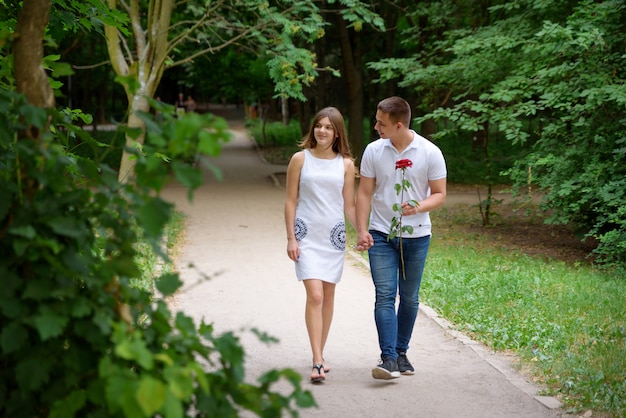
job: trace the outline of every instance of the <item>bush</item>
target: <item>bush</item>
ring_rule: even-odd
[[[302,139],[303,135],[298,120],[291,120],[286,127],[280,122],[264,122],[260,120],[248,120],[246,124],[251,136],[260,147],[271,147],[294,146]]]
[[[67,153],[56,133],[63,132],[91,143],[95,140],[71,123],[67,114],[31,107],[17,94],[5,91],[0,92],[0,124],[8,141],[0,143],[0,254],[0,278],[0,416],[55,417],[180,417],[192,413],[204,416],[237,416],[242,409],[264,416],[296,415],[295,408],[314,405],[312,395],[300,388],[301,375],[290,369],[268,371],[255,385],[244,381],[244,350],[234,334],[215,335],[212,324],[202,323],[197,327],[190,318],[179,312],[174,319],[164,299],[155,299],[151,292],[130,285],[143,276],[137,260],[137,241],[147,242],[155,253],[167,258],[161,247],[164,227],[172,217],[173,207],[154,192],[163,188],[170,172],[192,190],[202,182],[202,172],[184,162],[196,148],[217,156],[220,141],[227,137],[225,121],[200,118],[169,120],[162,127],[143,114],[151,130],[141,151],[136,150],[136,177],[133,184],[118,184],[116,171],[91,159]],[[156,276],[154,284],[164,298],[175,293],[182,283],[177,274],[166,271]],[[38,140],[18,139],[24,123],[44,133]],[[272,392],[273,384],[285,379],[291,388],[288,394]],[[54,131],[46,132],[49,118]]]
[[[435,143],[442,151],[446,162],[448,173],[447,181],[452,184],[489,184],[489,178],[488,167],[484,148],[474,145],[470,135],[463,136],[457,133],[445,135],[436,139]],[[491,184],[508,184],[511,180],[502,173],[510,169],[516,161],[528,152],[519,146],[513,146],[510,142],[500,139],[489,141],[487,148],[491,172],[490,176]]]
[[[92,133],[91,137],[95,141],[86,141],[75,135],[69,135],[63,143],[67,150],[71,153],[81,157],[91,159],[98,163],[106,164],[112,169],[118,171],[125,141],[125,134],[121,131],[109,131],[99,130]]]

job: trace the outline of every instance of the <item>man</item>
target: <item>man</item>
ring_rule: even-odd
[[[360,170],[360,182],[357,194],[356,215],[358,237],[357,250],[368,250],[371,273],[376,293],[374,313],[381,353],[381,363],[371,371],[375,379],[390,379],[398,377],[402,374],[411,375],[415,372],[406,355],[418,311],[420,285],[430,241],[431,227],[429,212],[444,205],[446,197],[446,164],[440,149],[431,142],[410,129],[411,111],[410,105],[401,97],[390,97],[378,103],[375,128],[381,138],[369,144],[363,154]],[[396,313],[395,301],[399,292],[399,305]],[[405,184],[402,193],[395,190]],[[398,210],[394,212],[393,204],[398,204]]]

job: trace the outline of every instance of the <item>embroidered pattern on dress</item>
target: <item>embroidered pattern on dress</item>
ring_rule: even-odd
[[[298,242],[302,240],[307,235],[308,229],[306,224],[303,219],[299,218],[296,218],[295,223],[294,230],[295,228],[295,235],[296,239]]]
[[[345,250],[346,246],[346,237],[345,222],[338,222],[332,229],[330,233],[330,241],[334,248],[341,251]]]

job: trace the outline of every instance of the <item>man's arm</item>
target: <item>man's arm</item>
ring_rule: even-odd
[[[420,202],[417,208],[417,212],[430,212],[444,205],[446,198],[447,193],[446,190],[446,178],[435,180],[429,181],[431,193],[429,197]]]
[[[356,206],[356,227],[358,235],[357,250],[362,250],[367,249],[373,245],[373,239],[371,235],[368,231],[369,216],[371,208],[371,200],[375,185],[375,178],[370,178],[361,176],[357,193]]]

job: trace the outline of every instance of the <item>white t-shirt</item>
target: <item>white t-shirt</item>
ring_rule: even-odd
[[[405,179],[411,183],[409,190],[404,192],[402,201],[415,200],[419,202],[427,198],[430,194],[429,181],[442,179],[447,176],[446,165],[442,152],[437,146],[427,139],[412,131],[414,139],[401,154],[394,148],[389,139],[379,139],[367,145],[362,157],[360,171],[361,177],[374,178],[376,182],[372,202],[369,228],[383,233],[388,234],[392,218],[400,215],[392,210],[393,203],[400,203],[401,196],[395,193],[395,184],[401,184],[402,178],[402,169],[396,169],[396,161],[403,159],[408,159],[412,161],[413,165],[405,170]],[[402,233],[402,237],[415,238],[431,235],[431,224],[429,212],[402,217],[403,225],[413,225],[413,234]]]

